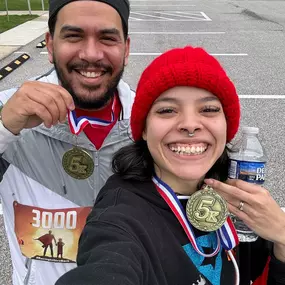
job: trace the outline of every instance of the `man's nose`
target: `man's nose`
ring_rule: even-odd
[[[102,60],[104,56],[103,50],[101,45],[100,42],[93,40],[95,39],[90,39],[85,42],[83,47],[82,48],[79,53],[79,58],[86,61],[91,62],[96,62]]]

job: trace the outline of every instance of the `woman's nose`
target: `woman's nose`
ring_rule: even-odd
[[[202,128],[202,125],[200,120],[198,116],[194,115],[192,115],[188,113],[183,116],[180,117],[180,121],[178,125],[178,131],[184,133],[188,136],[194,136],[194,132],[195,133]]]

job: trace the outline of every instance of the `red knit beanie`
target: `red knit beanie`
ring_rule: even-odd
[[[218,61],[203,49],[188,46],[184,48],[178,48],[167,51],[155,59],[144,71],[139,81],[137,88],[136,95],[132,109],[131,118],[131,127],[133,138],[136,142],[141,139],[148,113],[154,101],[165,91],[177,86],[187,86],[200,88],[208,91],[218,97],[223,107],[227,123],[227,142],[233,139],[238,130],[240,117],[240,108],[239,99],[235,87]]]

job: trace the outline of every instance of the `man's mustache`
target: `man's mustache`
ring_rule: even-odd
[[[73,63],[68,66],[68,68],[71,72],[72,69],[88,69],[86,68],[95,69],[102,69],[106,71],[108,73],[112,73],[113,70],[112,67],[103,63],[98,62],[96,63],[89,63],[81,62],[79,63]]]

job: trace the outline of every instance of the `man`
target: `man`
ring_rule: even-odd
[[[52,258],[53,256],[53,241],[57,244],[56,240],[51,230],[47,232],[49,233],[43,235],[36,239],[37,240],[38,240],[43,244],[42,247],[43,249],[44,247],[43,256],[46,256],[46,253],[49,246],[50,250],[50,254]]]
[[[128,128],[131,107],[134,95],[129,86],[120,79],[128,62],[130,40],[128,34],[129,0],[100,0],[96,1],[50,0],[49,32],[45,35],[50,62],[54,64],[55,70],[35,81],[26,82],[18,89],[8,90],[0,93],[0,100],[4,105],[1,112],[2,120],[0,127],[0,153],[2,153],[0,194],[2,201],[5,224],[9,241],[13,266],[13,285],[51,285],[64,273],[75,267],[78,240],[90,209],[97,194],[111,173],[111,159],[114,152],[130,142]],[[57,260],[42,256],[42,245],[32,237],[43,235],[48,230],[52,230],[53,234],[62,238],[66,244],[64,260]],[[19,239],[25,242],[19,243]]]

